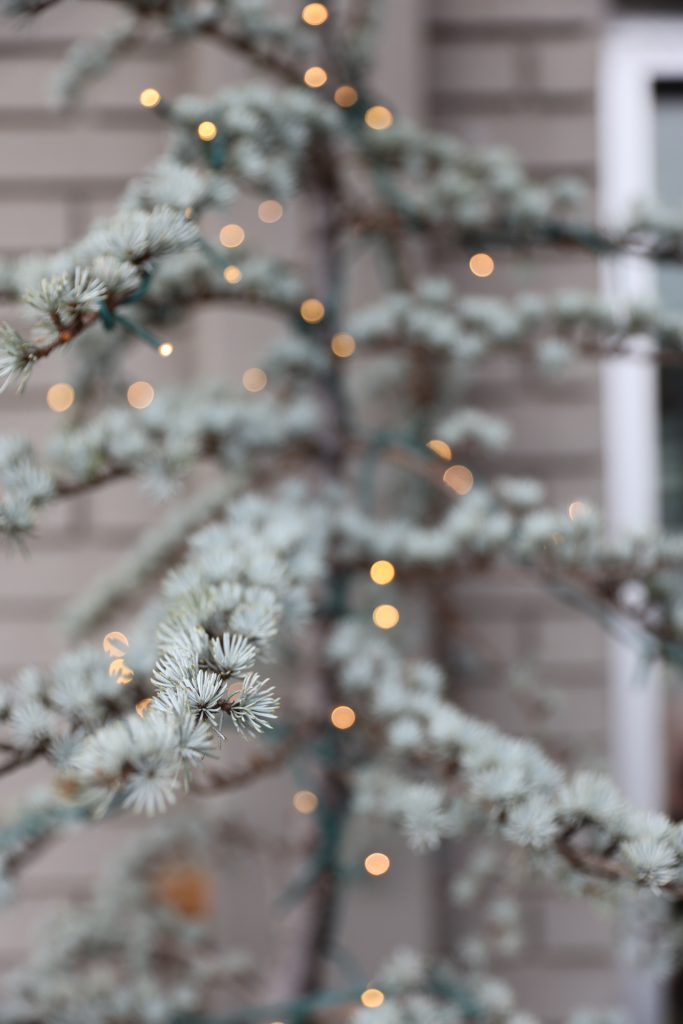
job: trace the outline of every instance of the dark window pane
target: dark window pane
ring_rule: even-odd
[[[654,12],[660,12],[664,11],[674,13],[679,12],[683,13],[683,0],[617,0],[614,4],[615,9],[620,12],[637,12],[650,14]]]
[[[661,374],[662,506],[664,525],[669,528],[683,528],[683,369],[663,368]],[[683,207],[683,82],[666,81],[657,84],[656,125],[656,164],[658,197],[666,206]],[[672,265],[659,265],[658,272],[660,300],[667,308],[683,311],[683,267]]]

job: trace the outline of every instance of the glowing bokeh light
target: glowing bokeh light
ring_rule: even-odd
[[[337,729],[344,730],[350,728],[354,723],[356,718],[355,713],[349,706],[337,706],[331,713],[331,719],[332,723]]]
[[[134,673],[132,669],[124,663],[123,658],[115,658],[109,665],[109,677],[118,676],[116,683],[126,685],[133,679]]]
[[[318,66],[314,66],[307,69],[303,77],[304,83],[311,88],[319,88],[325,84],[328,76],[324,69]]]
[[[70,408],[73,403],[75,397],[75,393],[73,387],[66,383],[59,383],[51,386],[47,391],[46,400],[50,409],[56,412],[63,412]]]
[[[242,227],[236,224],[226,224],[221,230],[219,234],[219,240],[224,247],[233,248],[238,246],[244,241],[245,233]]]
[[[303,814],[311,814],[317,809],[319,802],[317,796],[311,791],[303,790],[297,792],[293,798],[293,804],[296,810]]]
[[[144,698],[135,705],[135,710],[138,715],[143,719],[145,711],[151,702],[153,698]]]
[[[260,391],[266,386],[267,380],[267,376],[263,370],[259,368],[250,368],[243,374],[242,381],[245,388],[251,392],[256,392]]]
[[[372,875],[377,876],[381,875],[387,872],[390,866],[390,859],[384,854],[376,852],[365,858],[364,864],[366,871]]]
[[[455,465],[446,470],[443,477],[445,483],[460,495],[467,494],[472,488],[474,481],[473,475],[467,467],[460,465]]]
[[[484,253],[479,253],[472,256],[469,262],[470,269],[475,276],[482,277],[489,277],[493,272],[495,264],[492,257]]]
[[[389,604],[385,604],[376,607],[373,612],[372,616],[374,624],[379,628],[384,629],[390,629],[395,627],[399,621],[400,616],[398,610],[395,606]]]
[[[210,141],[215,138],[217,131],[216,125],[210,121],[204,121],[197,127],[197,133],[202,141]]]
[[[153,88],[146,88],[140,93],[139,100],[140,104],[148,108],[152,108],[159,104],[161,97],[159,91]]]
[[[363,1005],[369,1008],[375,1008],[380,1006],[384,1001],[384,995],[380,990],[373,988],[369,988],[363,992],[360,998]]]
[[[172,354],[173,350],[173,346],[170,342],[165,342],[158,347],[158,351],[161,356],[166,358]]]
[[[300,313],[305,322],[313,324],[320,322],[324,318],[325,312],[325,308],[322,302],[315,298],[310,298],[303,301],[300,307]]]
[[[590,510],[588,505],[581,501],[574,501],[569,505],[568,514],[573,521],[576,521],[589,514]]]
[[[328,19],[328,11],[325,5],[316,2],[307,4],[303,8],[301,16],[305,23],[312,26],[317,26],[322,24]]]
[[[224,269],[223,274],[224,278],[228,283],[233,284],[239,283],[242,279],[242,272],[236,265],[229,265]]]
[[[111,631],[103,639],[103,648],[106,653],[113,657],[123,657],[124,651],[120,648],[129,646],[126,636],[120,632],[116,631]]]
[[[350,356],[356,351],[356,342],[352,335],[346,332],[339,332],[332,337],[331,342],[331,348],[334,354],[341,358],[345,358]]]
[[[371,107],[366,111],[364,119],[366,124],[371,128],[377,130],[383,130],[389,127],[393,124],[393,116],[388,108],[380,105],[376,105]]]
[[[282,216],[284,211],[282,205],[275,200],[266,200],[258,206],[258,216],[261,221],[268,224],[277,222]]]
[[[348,108],[354,105],[358,100],[358,92],[352,86],[346,85],[341,85],[335,90],[334,97],[335,102],[341,107]]]
[[[391,562],[384,560],[379,560],[372,565],[369,571],[371,579],[377,584],[382,585],[386,585],[394,579],[395,573],[395,568]]]
[[[449,460],[452,458],[452,452],[450,446],[445,442],[434,438],[427,443],[427,447],[444,459]]]
[[[139,381],[130,385],[127,392],[127,399],[130,405],[136,409],[143,409],[149,406],[153,400],[154,396],[154,388],[147,382]]]

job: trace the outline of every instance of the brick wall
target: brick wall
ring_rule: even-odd
[[[140,172],[164,148],[164,127],[153,114],[139,107],[140,90],[152,85],[171,97],[186,91],[208,93],[229,81],[243,81],[253,73],[245,62],[200,43],[178,51],[151,44],[120,64],[107,78],[90,89],[82,106],[67,113],[54,112],[49,103],[49,81],[70,41],[102,30],[104,5],[63,4],[26,26],[0,22],[0,256],[59,248],[80,238],[94,217],[111,212],[129,177]],[[0,562],[0,678],[9,679],[24,663],[44,665],[69,643],[58,624],[65,607],[82,589],[118,563],[140,532],[167,512],[146,500],[135,483],[122,482],[47,512],[25,558],[20,552]],[[16,903],[0,910],[0,1004],[8,992],[12,969],[24,962],[46,920],[68,901],[84,899],[106,866],[134,835],[139,821],[128,816],[62,839],[22,872]],[[258,364],[265,348],[282,326],[275,318],[208,305],[184,322],[182,329],[165,333],[175,345],[172,357],[163,361],[143,345],[132,346],[126,363],[132,379],[149,380],[155,388],[174,381],[218,374],[239,389],[244,370]],[[425,863],[410,856],[403,842],[379,829],[374,840],[392,857],[391,875],[360,887],[345,916],[345,940],[363,962],[376,966],[400,941],[423,948],[429,944]],[[241,865],[240,884],[220,888],[214,923],[223,940],[265,950],[265,926],[271,894],[251,865]],[[415,24],[419,15],[412,0],[396,0],[401,12],[384,39],[377,86],[415,115],[419,107]],[[10,391],[0,399],[0,432],[22,431],[40,447],[61,419],[45,405],[48,386],[69,376],[68,362],[57,357],[39,365],[25,394],[20,399]],[[306,264],[305,211],[294,202],[277,225],[267,226],[258,221],[256,199],[243,199],[231,211],[230,217],[244,226],[250,246],[291,259],[294,252]],[[255,793],[208,801],[208,809],[246,810],[266,825],[290,813],[294,782],[285,776],[274,784],[269,779]],[[0,810],[11,811],[49,776],[42,768],[30,767],[0,781]],[[115,613],[94,638],[112,629],[126,630],[128,615]],[[18,307],[6,306],[0,316],[16,325],[21,314]],[[221,222],[213,218],[207,229],[217,234]],[[397,75],[396,54],[401,54],[401,75]],[[367,282],[361,282],[360,292],[368,298]]]
[[[561,173],[579,174],[589,186],[586,214],[590,214],[595,173],[595,105],[596,49],[604,9],[596,0],[432,0],[429,30],[430,68],[428,108],[432,123],[474,144],[504,144],[514,149],[536,181]],[[562,709],[550,724],[549,747],[573,751],[597,765],[606,761],[606,739],[603,638],[599,629],[552,598],[527,578],[511,569],[462,584],[458,613],[460,630],[482,655],[484,670],[462,685],[463,703],[513,730],[523,731],[523,717],[499,678],[509,663],[530,659],[547,685],[559,689]],[[601,482],[598,378],[595,366],[582,366],[560,384],[549,384],[504,362],[475,387],[478,399],[513,424],[512,452],[505,457],[505,470],[541,477],[547,484],[551,502],[561,508],[578,499],[600,504]],[[525,905],[528,946],[509,972],[523,1004],[555,1022],[577,1005],[615,1005],[621,996],[612,960],[611,926],[583,903],[571,901],[540,885],[529,890]],[[510,295],[527,289],[596,288],[596,262],[579,253],[543,254],[541,262],[522,254],[496,254],[496,268],[489,280],[474,279],[464,262],[454,270],[462,292]],[[457,934],[457,914],[452,926]]]
[[[59,115],[49,105],[49,81],[67,44],[78,34],[99,30],[103,20],[94,5],[61,6],[39,21],[22,27],[3,21],[0,32],[0,251],[3,257],[34,250],[55,250],[79,238],[93,217],[111,210],[126,180],[161,151],[164,137],[159,122],[145,116],[138,103],[139,91],[152,80],[164,89],[172,88],[171,69],[160,49],[139,53],[106,84],[96,86],[80,110]],[[81,498],[49,511],[27,553],[14,551],[0,562],[0,678],[9,679],[22,664],[45,665],[66,643],[59,626],[60,613],[82,586],[113,565],[139,530],[154,514],[135,487],[126,483],[103,495]],[[108,825],[90,831],[82,848],[78,837],[69,838],[33,863],[21,881],[16,904],[0,911],[0,979],[4,985],[9,970],[24,960],[45,921],[68,898],[81,898],[127,829],[127,822],[113,829]],[[69,376],[68,362],[61,358],[40,364],[26,394],[20,399],[10,390],[0,403],[0,432],[21,431],[41,446],[61,417],[48,409],[45,399],[48,386]],[[30,767],[0,782],[0,799],[5,810],[19,808],[29,792],[48,776],[42,769]],[[140,378],[151,377],[160,361],[141,351],[136,356]],[[17,307],[3,307],[0,317],[15,323],[21,315]],[[162,366],[158,371],[174,377],[179,368]]]
[[[476,0],[394,0],[378,85],[400,107],[474,143],[505,143],[515,148],[536,177],[570,171],[594,181],[594,102],[595,43],[602,13],[598,0]],[[0,36],[0,254],[61,246],[79,237],[93,215],[110,210],[126,181],[163,149],[163,127],[136,102],[141,89],[151,84],[171,95],[189,89],[204,91],[246,73],[240,60],[216,56],[207,46],[193,46],[180,58],[154,46],[134,56],[93,89],[79,111],[58,115],[47,106],[45,85],[69,39],[101,27],[101,13],[87,5],[60,7],[19,32],[5,23]],[[6,677],[27,660],[45,664],[65,643],[55,624],[64,605],[88,582],[114,564],[142,527],[159,515],[132,484],[124,483],[59,508],[46,517],[28,558],[17,555],[0,570],[0,677]],[[580,736],[596,762],[605,750],[602,642],[598,631],[511,570],[469,583],[458,613],[461,626],[494,673],[508,660],[534,658],[543,677],[562,691],[565,707],[553,727],[558,748]],[[508,469],[546,478],[551,500],[562,507],[577,498],[600,502],[597,376],[593,367],[583,367],[554,389],[502,365],[477,386],[477,397],[512,420],[516,433]],[[577,1002],[611,1004],[617,997],[607,926],[582,906],[535,887],[526,904],[529,945],[512,972],[522,1003],[554,1021]],[[129,820],[65,840],[25,872],[17,905],[0,913],[0,976],[23,958],[47,913],[65,898],[85,895],[101,866],[132,829]],[[135,373],[157,386],[197,368],[200,374],[218,369],[237,383],[275,329],[272,320],[209,308],[196,316],[169,360],[160,361],[140,347],[131,358]],[[430,868],[407,858],[400,843],[389,849],[394,867],[375,897],[365,893],[352,905],[346,936],[361,958],[376,961],[397,942],[429,943],[431,925],[424,911]],[[461,290],[508,294],[531,287],[596,286],[595,265],[581,255],[556,254],[536,266],[522,256],[501,257],[490,281],[474,280],[463,263],[452,269]],[[48,386],[65,375],[66,366],[53,359],[40,367],[23,399],[6,393],[0,402],[0,430],[21,429],[40,442],[56,422],[43,397]],[[255,203],[243,201],[235,216],[254,240],[275,252],[305,251],[297,210],[288,211],[280,224],[269,229],[257,220]],[[473,709],[515,729],[523,725],[507,693],[485,678],[463,685],[463,700]],[[42,773],[29,769],[0,783],[0,798],[6,806],[21,798]],[[287,782],[260,801],[265,810],[290,797]],[[237,893],[226,904],[231,916],[244,920],[244,908]],[[17,310],[6,309],[0,315],[16,322]],[[115,617],[107,629],[126,625]]]

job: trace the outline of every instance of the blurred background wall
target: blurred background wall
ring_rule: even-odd
[[[593,213],[596,175],[596,68],[601,36],[610,20],[625,14],[599,0],[388,0],[376,89],[392,109],[475,144],[503,144],[514,149],[537,180],[565,172],[580,175],[588,185],[586,213]],[[56,249],[79,238],[94,217],[112,210],[129,177],[140,172],[164,147],[164,124],[138,104],[139,91],[151,85],[170,97],[186,91],[204,92],[252,74],[238,58],[220,56],[201,44],[174,51],[161,42],[137,53],[89,91],[81,106],[64,114],[49,107],[49,83],[67,44],[121,15],[98,4],[64,3],[29,25],[3,23],[0,38],[0,255]],[[514,731],[526,726],[500,675],[510,663],[532,663],[542,680],[560,693],[559,711],[544,727],[548,747],[571,760],[603,766],[608,759],[604,649],[601,630],[510,569],[492,576],[456,582],[453,626],[478,650],[478,665],[459,674],[463,704]],[[77,592],[115,565],[138,534],[162,513],[125,481],[49,511],[27,553],[16,552],[0,561],[0,676],[9,680],[24,663],[44,664],[66,645],[58,620]],[[478,399],[512,420],[515,438],[504,469],[545,479],[552,504],[567,508],[572,501],[601,502],[600,396],[597,367],[585,364],[553,387],[508,366],[474,383]],[[537,884],[524,902],[528,944],[509,970],[522,1004],[553,1023],[578,1004],[608,1006],[620,1002],[623,989],[613,961],[610,924],[585,907]],[[458,855],[448,848],[431,858],[410,859],[400,843],[392,845],[392,871],[354,903],[346,926],[355,946],[376,963],[397,944],[414,942],[441,949],[458,940],[458,914],[443,908],[441,881],[457,864]],[[0,912],[0,976],[23,960],[47,916],[66,898],[84,898],[106,861],[136,827],[127,819],[61,841],[25,871],[16,904]],[[222,373],[239,389],[243,371],[258,364],[277,323],[265,316],[207,308],[169,337],[176,349],[166,361],[140,347],[131,354],[130,379],[148,380],[155,388],[190,374]],[[497,255],[495,272],[484,281],[469,273],[467,252],[456,266],[442,268],[464,292],[507,295],[527,289],[598,288],[596,261],[582,254],[564,252],[534,260],[531,254]],[[5,393],[0,401],[0,432],[23,431],[40,445],[62,415],[47,408],[47,387],[68,377],[68,363],[53,359],[40,366],[23,398]],[[259,223],[256,200],[242,200],[230,217],[244,226],[248,242],[306,262],[306,204],[299,200],[275,226]],[[0,782],[0,798],[8,808],[46,776],[33,767]],[[274,793],[260,797],[264,806],[289,808],[294,785],[284,779]],[[237,894],[228,908],[239,925],[249,917]],[[356,302],[372,298],[372,284],[358,278]],[[126,628],[126,615],[113,616],[100,632]],[[16,323],[19,310],[6,308],[1,316]],[[453,662],[458,663],[461,648],[453,641]]]

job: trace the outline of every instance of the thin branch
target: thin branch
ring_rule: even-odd
[[[622,880],[636,885],[632,875],[625,866],[610,857],[576,849],[568,842],[571,832],[556,841],[555,846],[558,853],[573,867],[585,875],[600,880],[612,882]],[[683,898],[683,883],[669,882],[658,887],[660,891],[666,892],[678,898]]]
[[[80,494],[91,489],[132,474],[133,471],[129,467],[116,466],[114,467],[109,467],[98,475],[91,477],[86,481],[58,480],[53,487],[58,496],[68,497]]]
[[[26,765],[34,761],[43,752],[41,748],[30,752],[22,751],[3,745],[3,750],[8,751],[13,750],[15,755],[0,765],[0,775],[6,774],[21,766]]]

